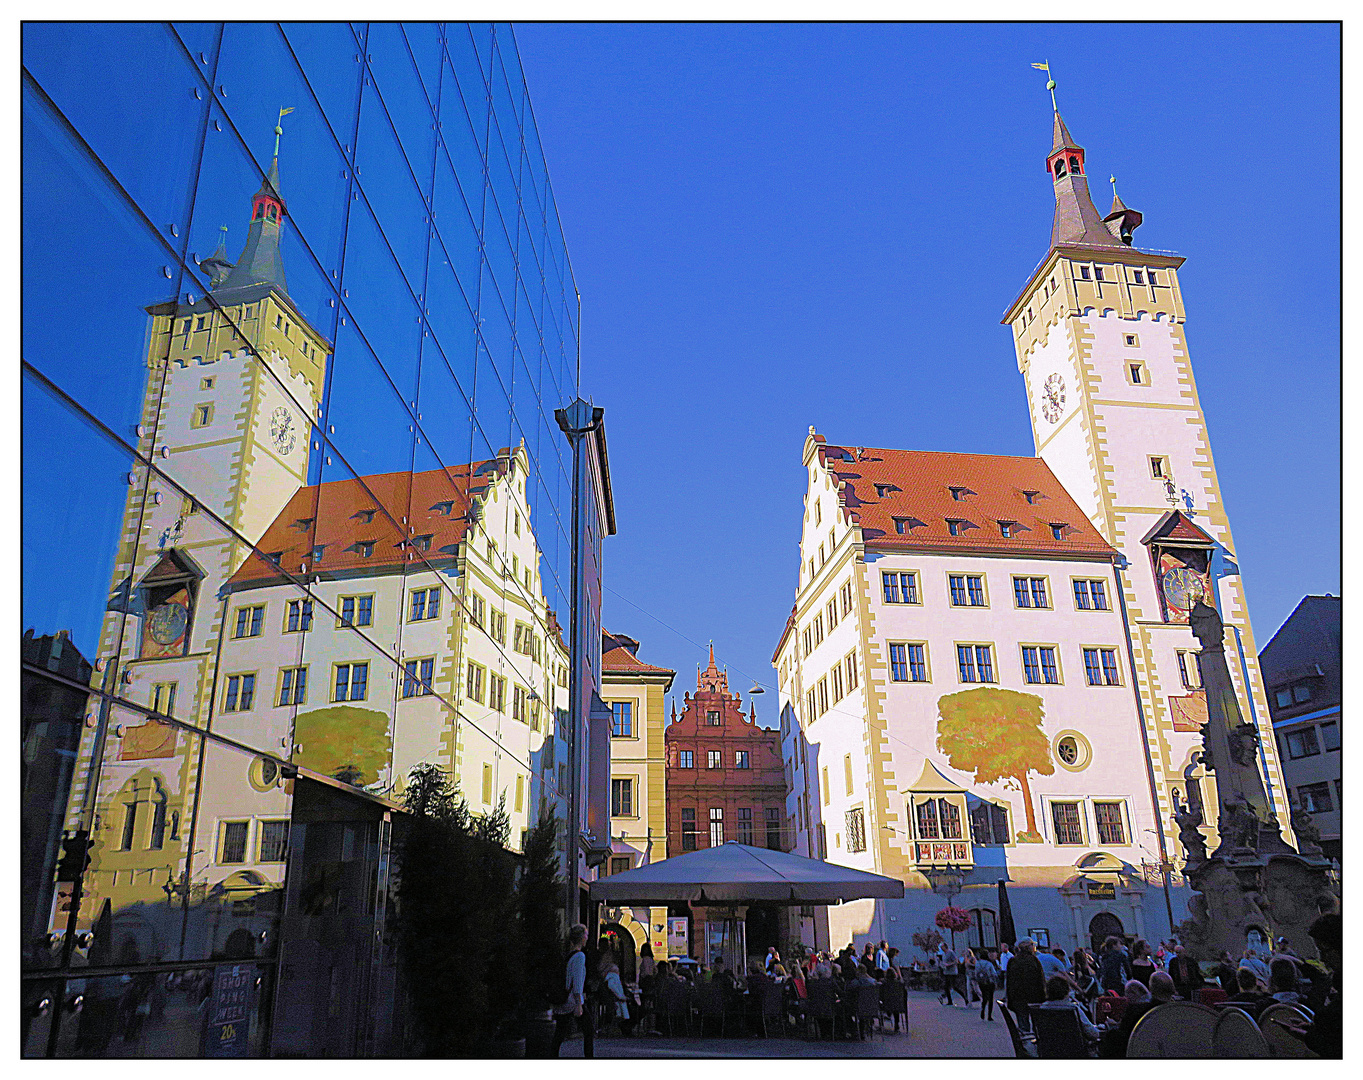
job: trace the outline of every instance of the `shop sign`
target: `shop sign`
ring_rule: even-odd
[[[1115,884],[1110,882],[1101,882],[1087,881],[1087,896],[1091,900],[1116,899],[1116,894]]]

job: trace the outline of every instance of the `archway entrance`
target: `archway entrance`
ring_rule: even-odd
[[[1093,950],[1096,954],[1100,951],[1105,940],[1110,936],[1124,937],[1125,933],[1123,925],[1118,917],[1109,912],[1100,912],[1089,922],[1089,929]]]
[[[602,924],[601,937],[609,937],[614,948],[622,982],[629,983],[634,981],[637,968],[637,954],[634,936],[618,922]]]

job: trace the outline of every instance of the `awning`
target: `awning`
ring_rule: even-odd
[[[790,905],[825,905],[866,898],[900,899],[905,895],[902,881],[830,863],[772,850],[730,842],[719,846],[695,851],[591,882],[591,899],[616,904],[655,902],[740,903],[767,901]]]

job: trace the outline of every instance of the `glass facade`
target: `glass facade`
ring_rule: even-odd
[[[564,806],[558,771],[571,685],[566,626],[571,587],[573,450],[554,413],[579,399],[576,290],[512,31],[502,24],[25,24],[23,31],[22,1037],[25,1056],[354,1056],[402,1052],[402,995],[391,928],[390,855],[409,769],[433,761],[451,772],[476,813],[506,801],[514,847],[542,808]],[[582,571],[583,625],[599,627],[600,528],[593,517]]]

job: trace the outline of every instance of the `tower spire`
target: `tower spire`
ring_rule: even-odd
[[[1071,245],[1105,248],[1117,247],[1130,242],[1130,229],[1123,233],[1108,223],[1097,211],[1089,192],[1085,167],[1085,152],[1070,133],[1055,104],[1054,79],[1048,79],[1047,89],[1051,92],[1053,107],[1053,134],[1052,147],[1047,159],[1047,169],[1053,180],[1056,205],[1050,246]],[[1050,72],[1048,64],[1033,64],[1037,68]]]
[[[220,283],[223,288],[245,287],[264,284],[271,285],[288,294],[279,240],[283,219],[288,214],[281,193],[278,156],[282,117],[294,109],[290,107],[281,109],[275,128],[274,156],[260,188],[253,197],[251,221],[245,246],[235,266]]]

